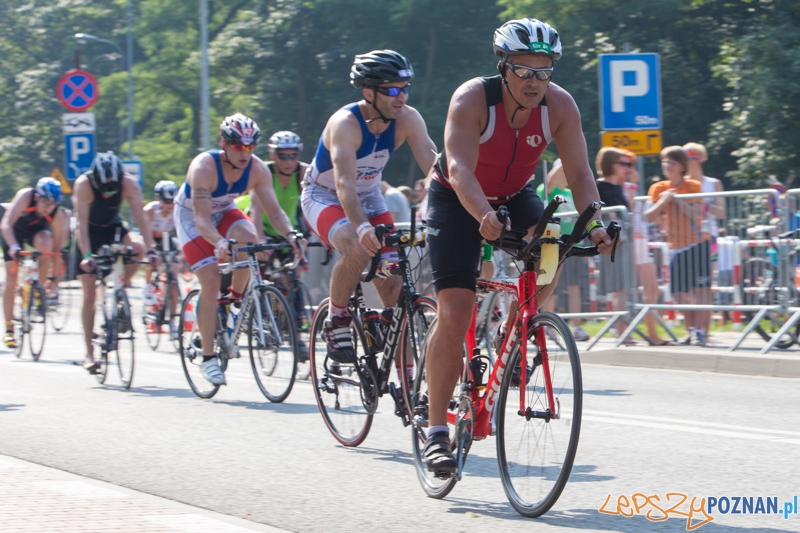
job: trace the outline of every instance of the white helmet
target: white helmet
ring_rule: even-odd
[[[161,200],[166,203],[172,203],[174,199],[177,194],[177,188],[176,184],[172,181],[166,180],[162,180],[157,183],[154,188],[154,191]]]
[[[269,139],[268,146],[271,153],[273,153],[279,149],[297,149],[298,151],[302,151],[303,145],[299,136],[293,132],[289,131],[280,131],[273,134]]]
[[[544,54],[556,60],[562,56],[562,45],[557,31],[548,24],[537,19],[527,18],[508,21],[495,31],[493,41],[494,53],[503,60],[513,55],[532,54]]]

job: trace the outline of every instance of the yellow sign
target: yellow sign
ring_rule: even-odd
[[[635,154],[644,155],[660,154],[662,147],[662,141],[661,130],[628,130],[626,131],[621,131],[601,132],[601,143],[603,147],[612,147],[629,150]]]
[[[52,171],[50,177],[57,179],[61,183],[62,189],[63,194],[71,194],[72,192],[71,186],[69,185],[68,181],[64,178],[63,174],[59,168],[55,167]]]

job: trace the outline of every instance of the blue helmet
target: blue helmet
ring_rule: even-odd
[[[44,177],[39,179],[34,189],[35,193],[39,195],[40,197],[52,202],[59,203],[63,200],[63,194],[61,184],[58,180],[50,177]]]

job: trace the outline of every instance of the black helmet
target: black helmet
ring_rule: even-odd
[[[88,177],[92,186],[101,192],[106,193],[112,193],[120,190],[124,172],[122,161],[111,151],[103,153],[98,153],[93,161],[88,173]]]
[[[391,50],[375,50],[368,53],[355,56],[355,60],[350,72],[351,84],[358,88],[363,87],[376,87],[387,83],[409,81],[414,77],[414,72],[410,63],[403,55]]]

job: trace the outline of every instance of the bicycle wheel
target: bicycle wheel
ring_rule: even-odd
[[[761,258],[752,258],[743,263],[740,285],[744,305],[775,305],[780,303],[778,292],[778,281],[773,277],[776,273],[776,267],[770,260]],[[769,342],[772,338],[784,325],[793,313],[779,311],[768,311],[753,329],[765,341]],[[796,324],[794,331],[789,331],[781,337],[774,346],[780,349],[789,349],[800,337],[800,324]],[[751,311],[741,313],[748,323],[755,317],[756,313]]]
[[[14,351],[16,357],[21,358],[25,341],[27,326],[27,311],[23,304],[23,300],[21,296],[21,289],[17,288],[15,291],[14,297],[15,301],[14,305],[15,311],[12,319],[15,342],[16,345]]]
[[[34,361],[38,361],[43,350],[46,334],[46,326],[47,304],[45,297],[43,285],[38,281],[34,281],[31,285],[27,301],[26,312],[27,316],[30,353]]]
[[[197,317],[197,311],[199,304],[200,289],[194,289],[184,299],[181,308],[181,316],[178,329],[180,346],[181,363],[187,380],[192,390],[199,398],[212,398],[219,389],[220,385],[214,385],[204,378],[200,370],[200,365],[203,361],[203,353]],[[217,356],[219,364],[224,371],[227,366],[227,358],[220,357],[217,345],[214,351]],[[218,318],[215,336],[215,345],[218,344],[217,338],[220,333],[220,326]]]
[[[72,299],[71,289],[72,290],[71,282],[63,278],[59,281],[57,289],[47,300],[48,323],[52,326],[54,331],[58,332],[62,331],[68,322],[70,315]]]
[[[293,280],[287,299],[291,309],[295,316],[295,323],[297,328],[298,346],[297,379],[303,380],[308,379],[310,372],[310,366],[308,358],[309,330],[314,311],[313,312],[312,302],[309,290],[306,284],[301,280]]]
[[[114,304],[116,308],[116,322],[115,326],[116,338],[110,348],[114,348],[116,352],[116,357],[120,379],[125,389],[130,388],[133,376],[135,363],[134,333],[132,321],[131,310],[127,295],[124,290],[120,289],[114,293]]]
[[[329,301],[326,297],[318,307],[312,321],[309,348],[309,360],[311,367],[311,379],[314,386],[316,400],[324,422],[335,439],[344,446],[352,447],[361,444],[368,435],[374,415],[365,408],[362,393],[361,381],[355,364],[339,364],[327,358],[327,348],[323,335],[323,326],[328,314]],[[356,354],[361,354],[366,343],[356,318],[353,318],[351,329]]]
[[[168,290],[165,294],[164,303],[164,317],[168,318],[167,323],[171,340],[175,350],[180,353],[180,336],[178,332],[179,314],[179,308],[174,313],[172,311],[176,301],[180,304],[180,289],[177,280],[171,277],[167,284]]]
[[[143,296],[143,305],[142,320],[148,345],[152,350],[156,350],[160,342],[161,326],[161,318],[163,315],[164,303],[164,295],[158,289],[157,277],[159,273],[157,271],[153,273],[155,280],[150,284],[150,288],[157,297],[157,304],[149,304]]]
[[[275,403],[283,402],[291,391],[295,380],[297,368],[297,341],[294,317],[284,296],[273,286],[259,286],[257,296],[260,306],[260,313],[257,305],[253,307],[249,318],[248,343],[252,369],[257,385],[266,398]]]
[[[420,363],[421,348],[437,315],[436,301],[426,296],[419,296],[413,301],[411,310],[404,318],[400,331],[400,337],[402,341],[399,346],[399,353],[402,354],[405,368],[401,382],[403,397],[409,419],[414,416],[410,408],[413,395],[413,380],[417,373],[417,367]]]
[[[537,517],[548,511],[556,502],[568,480],[576,453],[580,431],[582,407],[582,378],[578,351],[569,327],[563,319],[553,313],[543,312],[533,317],[528,330],[527,349],[527,377],[525,386],[520,387],[520,373],[514,369],[522,369],[521,351],[519,347],[512,349],[497,399],[496,411],[498,465],[504,490],[511,504],[517,512],[526,517]],[[548,359],[549,376],[556,412],[549,411],[543,357]]]
[[[96,335],[92,342],[100,349],[100,353],[95,355],[95,361],[100,365],[95,374],[98,383],[102,384],[105,382],[108,372],[108,342],[109,335],[114,336],[115,332],[113,331],[113,327],[108,319],[107,312],[104,305],[99,306],[101,313],[95,313],[95,324],[99,323],[100,334]],[[98,331],[98,328],[94,328],[93,331]],[[112,331],[108,331],[110,327]]]
[[[444,498],[451,492],[458,480],[454,477],[441,478],[428,471],[426,463],[422,453],[427,436],[428,420],[428,390],[426,370],[425,366],[428,357],[427,348],[430,337],[430,332],[434,330],[437,321],[434,317],[429,330],[420,347],[419,361],[416,371],[411,398],[412,414],[412,452],[415,469],[421,486],[428,496],[438,499]],[[463,372],[453,392],[453,400],[449,409],[449,414],[456,414],[458,402],[461,392],[461,384],[463,380]],[[451,437],[455,435],[455,425],[447,422]],[[448,416],[448,421],[452,417]]]

